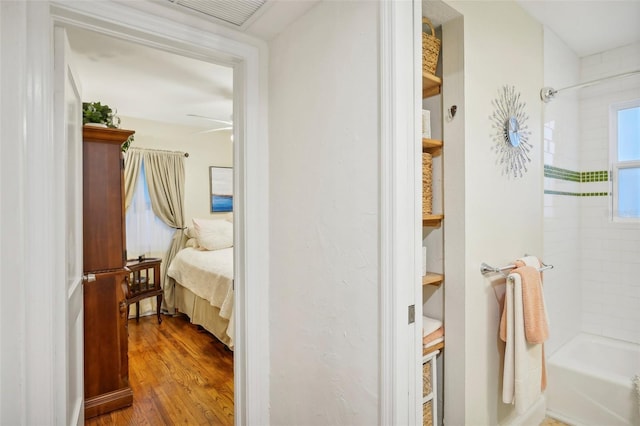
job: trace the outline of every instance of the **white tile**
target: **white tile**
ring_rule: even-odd
[[[640,224],[611,223],[608,196],[585,197],[552,196],[546,195],[544,199],[545,212],[544,227],[544,244],[545,256],[551,256],[558,265],[544,285],[555,285],[557,288],[545,289],[545,297],[551,298],[549,305],[553,310],[555,318],[567,319],[573,316],[585,331],[639,342],[640,336]],[[589,171],[607,170],[609,166],[609,105],[620,100],[640,97],[640,76],[606,82],[580,91],[579,100],[563,103],[557,102],[550,108],[545,107],[545,120],[554,126],[545,128],[545,163],[572,170]],[[640,64],[640,43],[580,59],[581,81],[617,73],[630,64]],[[609,192],[609,182],[590,182],[579,184],[546,178],[544,188],[570,192]]]
[[[581,324],[582,322],[582,330],[589,333],[600,335],[602,334],[602,330],[601,315],[595,315],[583,314]]]

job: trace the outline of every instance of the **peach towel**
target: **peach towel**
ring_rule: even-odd
[[[438,328],[438,329],[423,337],[423,344],[426,348],[429,344],[439,338],[444,336],[444,327],[442,326]]]
[[[541,274],[535,267],[525,265],[521,260],[515,262],[516,268],[510,273],[516,273],[521,276],[522,284],[522,291],[525,334],[528,343],[542,343],[547,340],[549,334],[547,318],[542,287]],[[506,342],[506,316],[507,312],[505,304],[502,312],[500,324],[500,338]]]
[[[544,302],[541,273],[534,266],[527,266],[520,260],[515,262],[517,268],[511,272],[521,274],[523,289],[523,303],[524,315],[525,335],[528,343],[542,343],[547,340],[549,334]]]

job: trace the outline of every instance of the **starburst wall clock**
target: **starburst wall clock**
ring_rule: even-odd
[[[496,163],[502,170],[502,174],[515,178],[523,176],[523,172],[527,172],[527,163],[531,162],[529,155],[532,146],[528,141],[531,133],[528,129],[526,122],[529,118],[525,112],[525,103],[520,100],[520,93],[512,86],[503,86],[499,91],[498,97],[492,101],[494,112],[489,118],[492,122],[492,136],[494,143],[493,149],[497,155]]]

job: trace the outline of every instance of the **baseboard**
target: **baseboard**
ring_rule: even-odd
[[[85,400],[85,419],[101,415],[125,407],[131,406],[133,402],[133,393],[130,387],[126,387],[115,391],[89,398]]]

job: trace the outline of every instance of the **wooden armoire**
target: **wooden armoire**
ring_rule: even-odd
[[[133,396],[128,377],[127,308],[125,297],[127,284],[125,223],[124,210],[124,163],[121,146],[133,132],[128,130],[83,126],[83,228],[84,268],[84,361],[85,419],[133,404]]]

